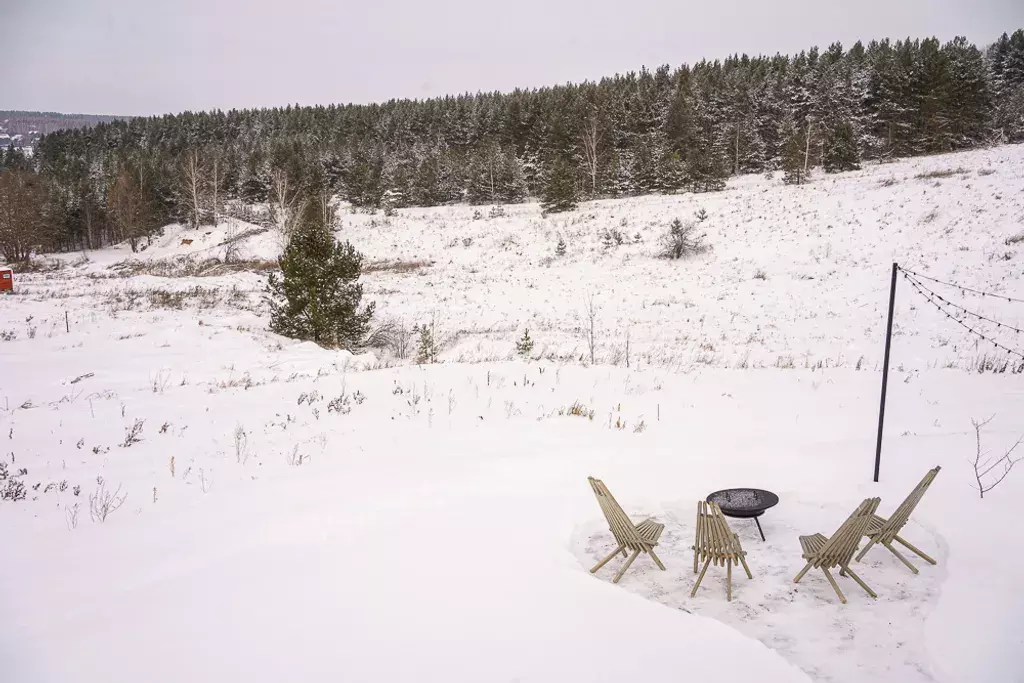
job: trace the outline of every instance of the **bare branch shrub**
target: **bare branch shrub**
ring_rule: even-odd
[[[127,497],[127,493],[122,495],[120,485],[114,492],[110,492],[106,487],[106,483],[101,475],[97,479],[97,489],[89,495],[90,511],[90,515],[93,522],[104,523],[107,517],[121,507]]]
[[[243,426],[239,422],[234,430],[233,434],[234,446],[236,457],[236,461],[240,464],[245,464],[250,456],[248,448],[248,438]]]
[[[151,377],[151,385],[153,393],[163,394],[170,381],[170,372],[168,371],[160,370],[155,376]]]
[[[199,478],[201,491],[205,494],[209,491],[213,483],[206,477],[204,469],[200,468],[198,471]]]
[[[76,529],[78,524],[78,515],[80,503],[76,502],[72,507],[64,506],[66,523],[69,530]]]
[[[1024,455],[1012,457],[1013,452],[1024,442],[1024,436],[1020,437],[1004,454],[998,457],[988,457],[988,452],[983,452],[981,444],[981,430],[995,418],[993,416],[981,422],[973,418],[971,419],[976,435],[976,452],[973,464],[976,480],[976,487],[982,500],[985,493],[991,490],[1004,480],[1016,463],[1024,459]]]
[[[300,466],[309,460],[308,456],[299,452],[299,447],[297,443],[293,448],[291,452],[287,454],[286,459],[288,465],[293,466]]]
[[[370,348],[389,349],[396,358],[403,360],[409,356],[413,334],[412,330],[407,327],[403,321],[395,319],[390,319],[382,322],[367,335],[363,345]]]
[[[279,234],[282,244],[286,244],[296,226],[298,219],[303,213],[308,200],[303,195],[300,184],[292,179],[287,172],[282,169],[272,169],[271,174],[269,203],[270,217]]]

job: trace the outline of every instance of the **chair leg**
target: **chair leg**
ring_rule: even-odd
[[[602,567],[612,559],[618,555],[623,548],[621,545],[609,555],[603,559],[589,571],[592,573],[595,573]]]
[[[693,573],[697,574],[698,570],[698,556],[699,558],[698,552],[695,547],[694,551],[693,564]]]
[[[732,590],[731,582],[732,578],[732,568],[733,562],[730,558],[727,561],[727,601],[731,602]]]
[[[843,604],[846,604],[846,599],[833,577],[826,567],[822,566],[821,568],[830,583]]]
[[[812,566],[812,562],[808,562],[806,565],[798,574],[794,579],[794,583],[798,583],[804,576]]]
[[[661,570],[665,572],[666,568],[658,556],[657,556],[652,548],[647,551],[650,556]]]
[[[703,567],[691,592],[691,597],[694,597],[707,570],[710,564],[711,560],[709,557],[705,562]]]
[[[638,549],[633,552],[613,579],[613,583],[618,583],[621,578],[625,572],[630,566],[636,558],[641,551]]]
[[[929,556],[907,542],[899,536],[895,536],[895,540],[900,543],[920,557],[933,565],[937,565],[937,562]]]
[[[856,557],[856,561],[860,562],[866,554],[875,543],[875,539],[870,539],[868,543],[860,552]]]
[[[740,561],[749,579],[753,578],[752,574],[746,561],[744,556],[740,555]]]
[[[845,569],[846,573],[866,591],[873,599],[878,597],[876,593],[855,573],[847,567]]]
[[[887,543],[883,545],[911,570],[915,574],[919,573],[918,569],[911,563],[900,553],[895,549],[891,545]]]

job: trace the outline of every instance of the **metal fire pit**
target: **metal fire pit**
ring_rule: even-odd
[[[735,518],[753,518],[763,541],[765,540],[764,534],[758,519],[766,510],[778,504],[779,500],[777,495],[769,491],[751,488],[734,488],[717,491],[707,496],[706,500],[717,504],[724,515]]]

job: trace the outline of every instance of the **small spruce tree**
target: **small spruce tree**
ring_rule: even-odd
[[[860,168],[857,144],[853,126],[848,122],[844,121],[836,126],[831,132],[828,138],[822,161],[824,169],[827,173],[832,173],[855,170]]]
[[[781,165],[784,172],[784,183],[799,185],[806,182],[808,174],[805,170],[806,156],[806,139],[804,135],[792,122],[787,122],[783,130]]]
[[[565,256],[567,249],[566,243],[565,243],[563,238],[559,236],[559,240],[556,246],[555,253],[557,257],[561,257]]]
[[[426,364],[435,363],[437,359],[437,350],[433,332],[433,323],[429,325],[425,324],[414,330],[419,332],[419,341],[416,364]]]
[[[557,213],[575,209],[577,205],[577,191],[575,179],[571,168],[563,159],[559,158],[552,163],[543,187],[541,207],[545,213]]]
[[[697,224],[692,222],[684,223],[676,217],[671,223],[668,232],[663,235],[661,241],[662,250],[661,257],[674,260],[704,252],[707,248],[705,241],[706,233],[696,234]]]
[[[374,310],[373,302],[361,309],[362,285],[357,282],[361,271],[362,257],[349,242],[337,243],[324,224],[322,214],[314,202],[308,202],[279,261],[281,275],[270,273],[267,290],[271,308],[271,327],[273,331],[292,338],[313,341],[325,347],[355,348],[364,339]]]
[[[728,172],[722,161],[710,147],[698,146],[691,150],[688,158],[684,166],[683,176],[684,186],[696,193],[722,191],[726,186],[725,178]]]
[[[530,338],[528,327],[524,332],[521,338],[517,342],[516,347],[518,355],[525,358],[529,356],[533,349],[534,343],[531,337]]]

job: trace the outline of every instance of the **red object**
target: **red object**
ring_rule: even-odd
[[[9,269],[0,269],[0,292],[8,291],[13,292],[14,288],[13,271]]]

